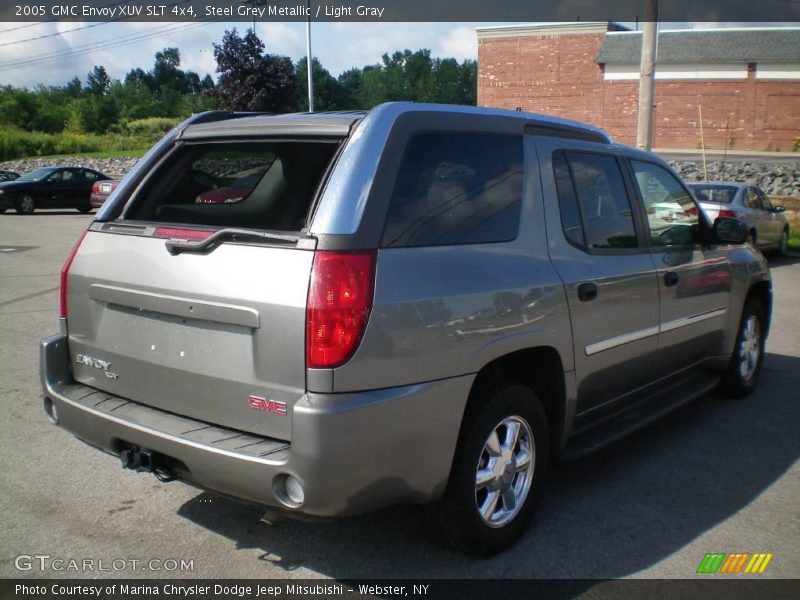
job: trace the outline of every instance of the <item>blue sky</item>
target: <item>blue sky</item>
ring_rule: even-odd
[[[242,32],[252,26],[252,22],[232,23],[92,23],[57,22],[32,24],[20,23],[0,23],[0,85],[33,86],[40,83],[62,85],[76,75],[85,81],[86,74],[94,65],[103,64],[113,78],[122,78],[131,68],[140,67],[146,70],[152,67],[155,51],[173,45],[181,50],[183,68],[214,75],[213,42],[219,42],[225,30],[236,26]],[[313,23],[312,28],[312,52],[334,76],[354,66],[360,67],[378,62],[383,53],[401,49],[429,48],[434,56],[476,59],[477,48],[475,27],[497,23],[340,23]],[[287,55],[296,60],[306,55],[305,23],[256,23],[257,33],[265,41],[268,52]],[[26,59],[34,59],[30,64],[11,67],[7,65]],[[727,24],[696,24],[696,26],[722,26]]]
[[[133,67],[152,68],[155,52],[165,47],[174,46],[180,48],[183,68],[214,75],[215,66],[212,43],[220,41],[225,30],[236,26],[242,34],[253,23],[106,23],[87,28],[92,23],[40,23],[23,29],[24,23],[0,23],[0,85],[32,86],[36,84],[64,84],[76,74],[83,80],[93,65],[102,64],[113,78],[120,78]],[[335,75],[349,68],[378,62],[383,53],[406,48],[429,48],[435,56],[451,56],[459,59],[476,58],[477,44],[474,28],[481,23],[313,23],[312,28],[312,53]],[[305,23],[256,23],[256,30],[270,52],[290,56],[295,60],[306,55]],[[7,63],[52,54],[52,58],[36,60],[35,64],[6,68]],[[121,43],[135,38],[136,42],[115,47],[101,47],[115,41]]]

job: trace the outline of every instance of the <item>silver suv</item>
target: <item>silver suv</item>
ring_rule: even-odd
[[[119,185],[65,262],[61,277],[61,333],[42,342],[41,363],[45,409],[51,421],[97,448],[121,458],[122,465],[266,506],[269,513],[323,517],[357,514],[399,503],[427,503],[449,542],[468,553],[491,555],[510,545],[522,534],[542,493],[548,467],[556,457],[580,456],[717,387],[734,397],[748,394],[758,381],[771,311],[771,282],[763,256],[744,243],[748,231],[736,220],[708,221],[681,180],[658,157],[613,143],[602,130],[540,115],[468,107],[393,103],[365,112],[282,115],[207,113],[191,118],[165,137]],[[652,206],[674,204],[670,220],[657,217]]]

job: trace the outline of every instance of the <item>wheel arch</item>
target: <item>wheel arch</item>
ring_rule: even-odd
[[[772,293],[770,281],[760,281],[753,284],[748,291],[745,301],[745,304],[752,299],[756,299],[761,303],[764,310],[765,321],[764,326],[764,337],[768,335],[771,323],[772,301]]]
[[[466,406],[463,422],[467,422],[469,415],[480,407],[485,394],[479,393],[489,387],[507,384],[517,384],[524,385],[532,389],[540,399],[546,414],[550,432],[551,454],[556,455],[561,445],[566,415],[566,382],[562,359],[557,350],[550,346],[540,346],[515,351],[496,358],[479,370],[473,383]]]

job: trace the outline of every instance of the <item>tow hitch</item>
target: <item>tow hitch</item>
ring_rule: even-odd
[[[169,482],[177,479],[179,475],[170,468],[168,458],[151,450],[140,448],[132,445],[124,447],[120,452],[119,455],[123,469],[129,469],[141,472],[149,472],[154,474],[156,478],[163,482]]]

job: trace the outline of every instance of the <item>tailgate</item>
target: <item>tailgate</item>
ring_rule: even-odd
[[[223,243],[210,252],[169,254],[164,239],[112,232],[89,230],[70,269],[68,282],[69,342],[74,377],[79,382],[149,406],[226,427],[290,441],[293,406],[305,392],[305,309],[315,241],[307,237],[292,245]]]

